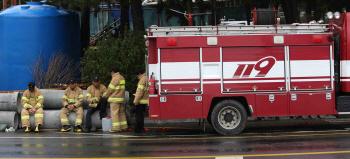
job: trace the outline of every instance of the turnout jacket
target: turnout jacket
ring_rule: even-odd
[[[36,87],[34,88],[34,92],[30,92],[29,89],[24,92],[21,101],[22,106],[23,104],[24,109],[32,108],[39,109],[41,107],[43,107],[44,99],[42,92]]]
[[[64,108],[67,105],[75,105],[78,109],[78,107],[82,106],[83,100],[84,96],[83,98],[83,93],[82,89],[77,86],[76,86],[74,90],[73,91],[70,87],[66,87],[68,88],[64,91],[64,97],[63,95],[62,102]]]
[[[135,96],[134,103],[139,102],[139,104],[148,104],[149,91],[150,90],[146,88],[147,77],[145,73],[143,74],[139,77],[139,81],[137,87],[136,93]]]
[[[89,103],[89,106],[92,107],[97,107],[97,106],[100,101],[99,102],[98,97],[102,96],[106,94],[107,89],[104,85],[100,84],[99,87],[96,88],[94,85],[89,86],[87,90],[86,99]],[[97,103],[92,104],[92,102],[95,98],[96,102]]]
[[[107,91],[105,95],[103,95],[103,98],[108,98],[109,103],[110,102],[117,103],[124,103],[125,93],[125,80],[123,76],[122,77],[118,71],[117,73],[116,73],[112,75],[112,79],[108,87]]]

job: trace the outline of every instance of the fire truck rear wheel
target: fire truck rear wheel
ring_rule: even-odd
[[[212,125],[214,128],[219,134],[227,136],[239,134],[245,127],[247,122],[247,113],[243,105],[240,103],[234,100],[226,100],[219,102],[214,108],[211,114],[211,121]]]

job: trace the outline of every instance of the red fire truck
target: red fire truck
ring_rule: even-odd
[[[307,24],[275,25],[220,26],[166,27],[150,27],[148,35],[148,56],[147,73],[155,79],[156,93],[149,96],[149,119],[206,119],[219,134],[226,135],[234,135],[240,133],[246,125],[248,117],[308,116],[350,114],[350,51],[347,47],[350,42],[346,40],[350,35],[350,13],[328,12],[328,24],[313,23]]]

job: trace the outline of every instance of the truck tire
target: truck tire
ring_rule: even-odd
[[[217,132],[222,135],[226,136],[230,136],[238,134],[245,128],[247,121],[247,113],[243,105],[240,103],[234,100],[225,100],[220,102],[214,107],[214,108],[211,114],[211,121],[212,125]]]

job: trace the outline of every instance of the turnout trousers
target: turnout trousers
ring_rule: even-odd
[[[123,129],[127,129],[128,128],[127,123],[124,107],[124,104],[120,103],[116,103],[112,102],[110,104],[111,110],[111,114],[113,126],[113,130],[121,131],[119,130]]]
[[[143,114],[145,110],[146,104],[140,104],[134,107],[136,107],[136,114],[135,119],[136,117],[135,132],[145,131],[144,130],[144,114]]]
[[[106,98],[101,98],[103,99],[99,102],[101,103],[98,103],[97,107],[89,107],[86,115],[86,127],[90,127],[91,128],[92,126],[91,121],[91,117],[94,112],[99,109],[100,109],[100,113],[99,114],[101,119],[106,113],[106,109],[107,105],[108,102]]]
[[[62,126],[66,125],[70,125],[70,123],[67,116],[72,112],[66,108],[62,108],[59,113],[62,125]],[[76,112],[77,117],[76,118],[75,126],[80,126],[82,125],[83,115],[84,117],[83,111],[83,107],[79,107],[77,108],[76,108],[72,111]]]
[[[29,111],[25,109],[23,109],[21,113],[22,127],[30,127],[30,118]],[[34,113],[35,119],[35,126],[40,125],[38,124],[43,125],[43,119],[44,115],[43,112],[43,108],[39,108],[38,110],[37,108],[35,115]]]

